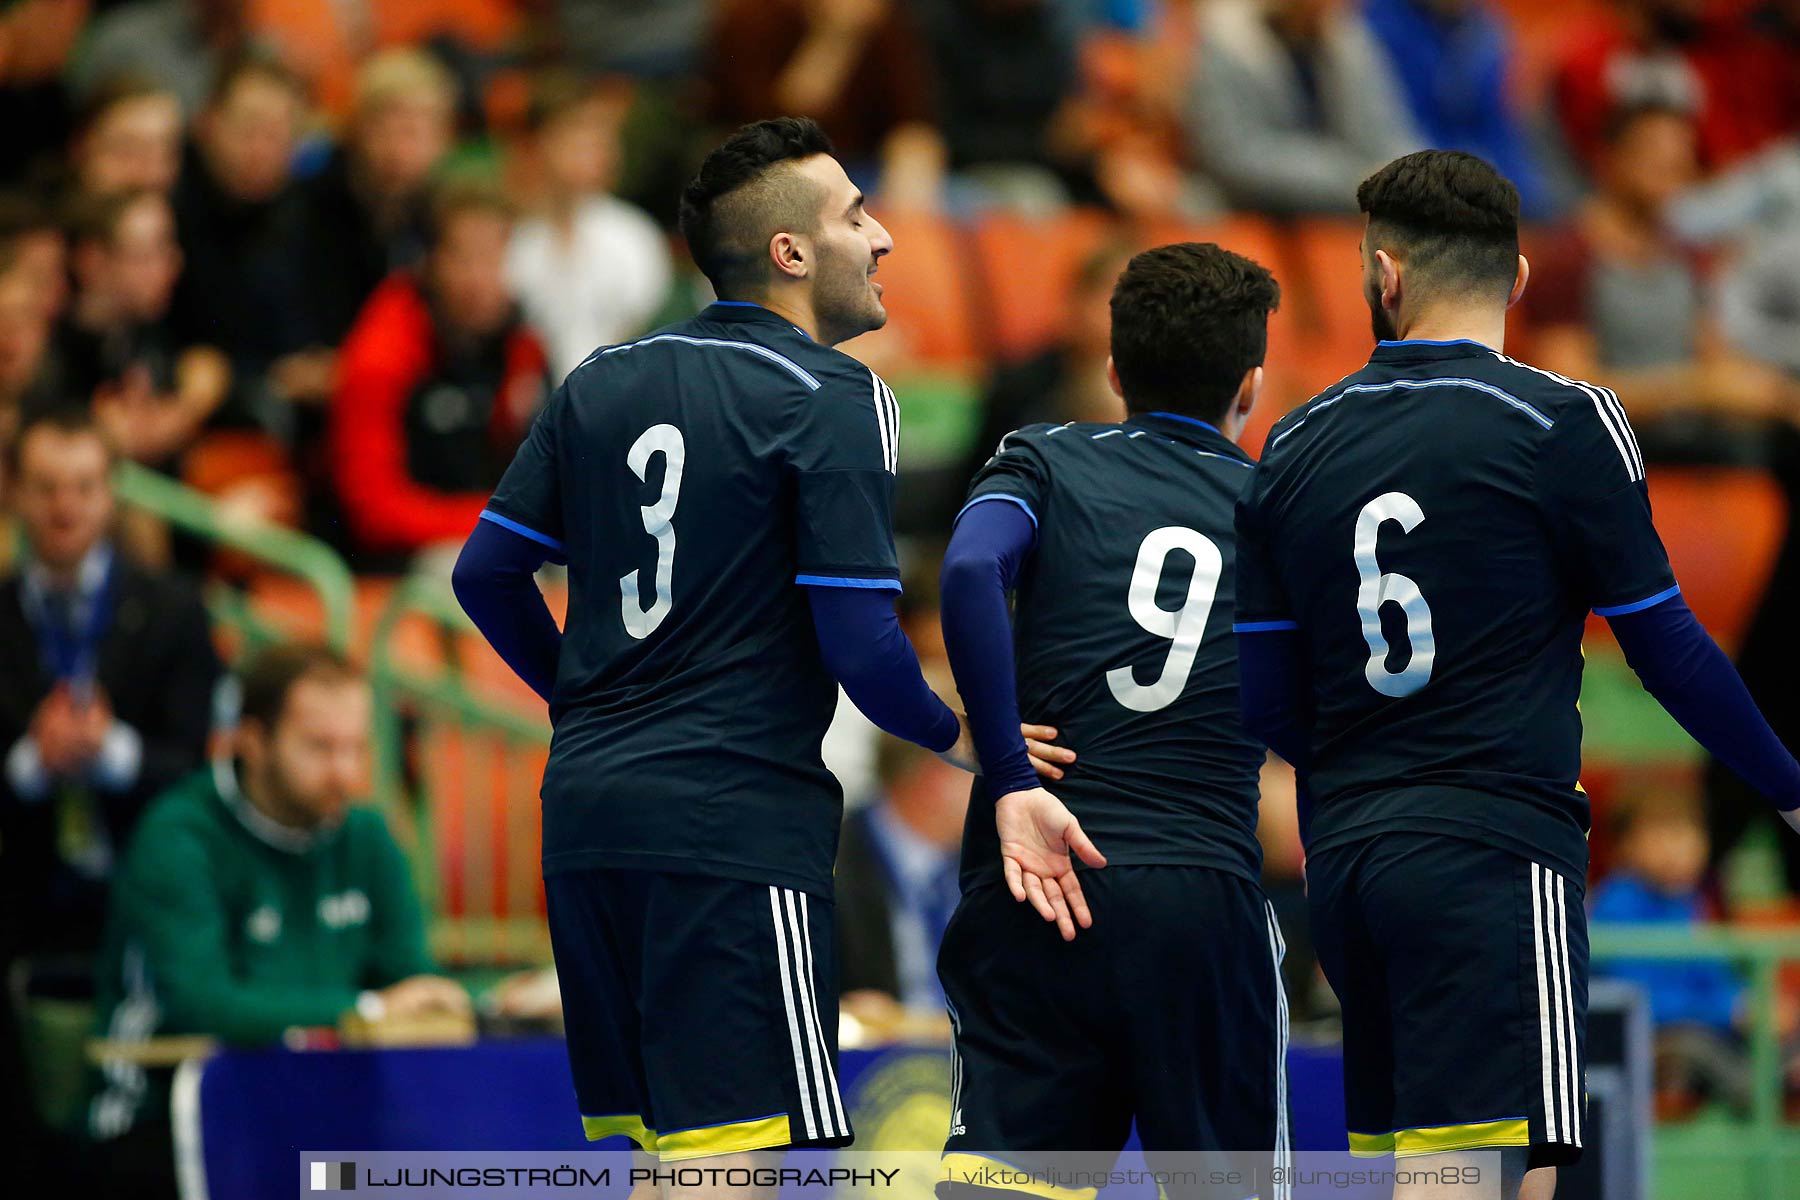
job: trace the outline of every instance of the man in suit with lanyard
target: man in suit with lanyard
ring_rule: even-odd
[[[29,417],[12,446],[7,471],[24,539],[20,567],[0,589],[0,752],[0,908],[14,927],[0,930],[0,958],[78,959],[82,971],[99,938],[110,866],[148,798],[202,764],[213,719],[214,693],[221,671],[204,610],[190,590],[127,561],[111,544],[113,450],[86,410],[70,408]]]

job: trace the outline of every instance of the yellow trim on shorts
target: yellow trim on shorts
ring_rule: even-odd
[[[1369,1158],[1384,1157],[1395,1152],[1395,1134],[1391,1132],[1381,1133],[1366,1133],[1355,1131],[1347,1131],[1350,1154],[1355,1157]]]
[[[668,1162],[786,1146],[792,1143],[789,1113],[779,1114],[743,1121],[664,1133],[657,1138],[657,1152],[662,1162]]]
[[[642,1150],[653,1152],[657,1149],[658,1139],[657,1134],[648,1128],[638,1114],[618,1114],[607,1116],[581,1116],[585,1137],[591,1141],[621,1135],[631,1138]]]
[[[1491,1121],[1396,1130],[1394,1134],[1394,1153],[1397,1158],[1458,1151],[1528,1146],[1530,1142],[1529,1125],[1527,1118],[1506,1118]]]
[[[968,1180],[951,1172],[974,1174],[989,1166],[997,1166],[1023,1175],[1030,1173],[1019,1166],[990,1156],[965,1152],[947,1152],[942,1155],[941,1164],[944,1173],[940,1178],[955,1182],[1010,1191],[1019,1194],[1039,1197],[1043,1200],[1096,1200],[1098,1188],[1071,1189],[1036,1180],[996,1182],[987,1180]]]

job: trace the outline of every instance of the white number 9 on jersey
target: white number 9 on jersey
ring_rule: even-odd
[[[1402,492],[1388,492],[1372,500],[1361,510],[1356,523],[1354,554],[1360,577],[1358,607],[1363,635],[1371,655],[1364,669],[1367,681],[1379,694],[1398,699],[1419,691],[1430,681],[1435,659],[1435,645],[1430,608],[1413,578],[1395,573],[1382,573],[1377,560],[1377,541],[1381,524],[1390,520],[1397,522],[1405,533],[1411,533],[1426,517],[1415,499]],[[1399,604],[1405,616],[1410,655],[1407,666],[1399,672],[1388,671],[1387,660],[1392,650],[1381,628],[1380,609],[1389,601]]]
[[[1139,712],[1153,712],[1166,707],[1179,697],[1189,679],[1213,604],[1222,571],[1222,555],[1216,544],[1192,528],[1173,526],[1153,530],[1141,544],[1129,586],[1128,605],[1131,616],[1145,630],[1172,643],[1158,680],[1146,686],[1137,682],[1134,668],[1129,665],[1107,671],[1106,680],[1113,695],[1123,707]],[[1195,563],[1185,602],[1177,611],[1162,609],[1155,600],[1171,551],[1186,550]]]

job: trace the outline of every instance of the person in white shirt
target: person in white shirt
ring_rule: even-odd
[[[619,128],[630,98],[608,85],[552,73],[536,86],[529,111],[526,165],[535,176],[539,200],[534,212],[515,228],[507,269],[528,321],[547,341],[554,378],[558,381],[599,347],[627,340],[646,330],[665,304],[673,278],[668,240],[648,214],[607,192],[619,159]]]

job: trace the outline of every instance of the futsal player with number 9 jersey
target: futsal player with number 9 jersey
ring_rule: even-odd
[[[500,653],[549,701],[554,735],[543,784],[543,868],[576,1097],[589,1138],[625,1135],[666,1162],[801,1145],[842,1146],[853,1136],[837,1073],[832,879],[842,797],[819,752],[841,685],[878,726],[944,754],[960,742],[961,722],[928,688],[893,610],[899,577],[891,521],[898,457],[898,404],[881,378],[831,345],[884,323],[876,265],[893,245],[811,121],[783,118],[745,127],[709,156],[683,197],[682,228],[721,299],[692,319],[595,353],[559,387],[491,499],[455,570],[458,596]],[[569,564],[568,627],[559,633],[531,576],[547,557]]]
[[[1644,460],[1618,395],[1537,369],[1504,354],[1506,311],[1527,285],[1530,265],[1518,254],[1517,190],[1486,163],[1465,154],[1429,150],[1391,162],[1361,186],[1363,284],[1379,342],[1368,365],[1276,423],[1238,512],[1238,638],[1246,724],[1300,771],[1309,904],[1318,956],[1343,1005],[1348,1143],[1353,1153],[1404,1157],[1499,1151],[1505,1197],[1548,1195],[1555,1165],[1574,1161],[1593,1135],[1586,1113],[1585,1062],[1588,947],[1584,911],[1589,805],[1579,783],[1581,640],[1588,612],[1606,617],[1647,688],[1700,741],[1795,819],[1800,770],[1755,708],[1733,668],[1687,609],[1651,517]]]
[[[1031,426],[1008,435],[973,484],[946,556],[941,593],[946,643],[983,768],[969,806],[962,860],[963,897],[943,940],[938,963],[954,1029],[952,1118],[944,1156],[952,1180],[989,1159],[1027,1167],[1054,1150],[1119,1151],[1135,1124],[1146,1152],[1241,1152],[1261,1180],[1287,1151],[1281,937],[1259,883],[1258,780],[1264,752],[1241,728],[1231,623],[1236,579],[1232,511],[1252,464],[1236,443],[1261,383],[1268,317],[1279,297],[1269,271],[1213,244],[1178,244],[1151,249],[1131,259],[1112,295],[1112,379],[1130,414],[1122,422]],[[1040,789],[1017,729],[1021,714],[1077,756],[1060,779]],[[1096,846],[1105,863],[1045,874],[1026,852],[1045,824],[1079,847]],[[1202,1194],[1244,1200],[1245,1188]],[[947,1200],[968,1185],[940,1185]]]

